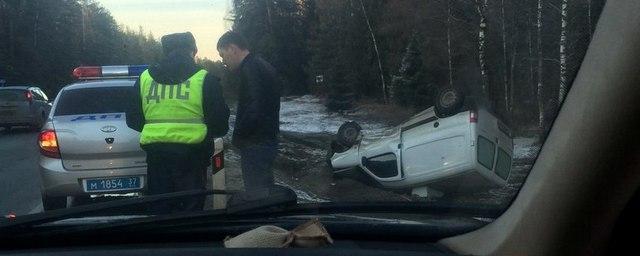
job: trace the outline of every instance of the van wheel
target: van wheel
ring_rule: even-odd
[[[350,147],[357,143],[358,140],[360,136],[361,128],[356,122],[347,122],[342,125],[341,126],[338,131],[337,136],[337,142],[342,145],[348,147]]]
[[[66,208],[67,204],[67,197],[65,196],[58,197],[54,197],[43,195],[42,197],[43,207],[45,211],[54,210],[59,209]]]
[[[435,112],[438,117],[442,118],[454,115],[458,113],[462,108],[464,101],[464,95],[461,89],[453,87],[446,87],[438,91],[435,104]]]

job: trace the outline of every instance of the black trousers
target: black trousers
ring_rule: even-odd
[[[277,139],[272,141],[268,141],[251,145],[240,149],[241,164],[244,186],[245,190],[247,191],[264,188],[268,188],[274,185],[274,177],[272,167],[275,159],[276,159],[278,151],[278,143]]]
[[[187,190],[206,189],[206,174],[208,162],[208,158],[207,153],[192,147],[179,145],[154,145],[144,147],[147,154],[147,194],[152,195],[183,191]],[[180,198],[175,200],[158,202],[153,204],[149,209],[155,214],[164,214],[185,211],[195,211],[202,210],[206,196],[200,196],[189,198]]]

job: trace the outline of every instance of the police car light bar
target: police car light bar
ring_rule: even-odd
[[[117,78],[131,78],[140,76],[142,72],[148,68],[148,65],[120,65],[118,66],[84,66],[78,67],[73,70],[73,76],[77,79],[94,79]]]

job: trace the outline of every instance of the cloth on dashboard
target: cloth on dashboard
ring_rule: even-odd
[[[326,246],[333,243],[333,240],[327,231],[318,219],[313,219],[289,231],[276,226],[262,226],[244,233],[232,238],[228,236],[224,242],[225,248],[272,248],[295,247],[302,247],[309,248]]]

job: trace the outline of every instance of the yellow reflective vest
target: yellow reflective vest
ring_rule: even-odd
[[[201,143],[204,139],[207,132],[207,128],[204,121],[202,89],[207,70],[201,70],[197,72],[184,82],[177,84],[159,84],[151,77],[147,69],[140,75],[140,93],[142,100],[142,108],[145,119],[145,124],[141,133],[140,142],[143,145],[155,143],[171,143],[194,144]]]

